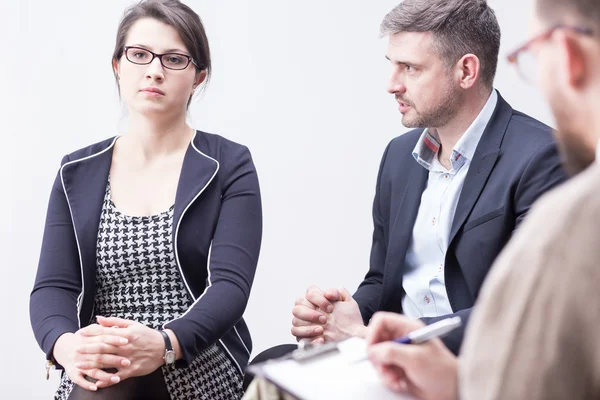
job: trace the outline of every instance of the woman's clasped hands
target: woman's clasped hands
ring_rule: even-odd
[[[164,340],[160,332],[134,321],[111,317],[107,318],[98,316],[96,324],[91,324],[73,333],[67,333],[60,336],[55,345],[53,354],[55,359],[65,370],[70,379],[79,386],[92,391],[117,384],[127,378],[146,375],[156,370],[164,364],[163,358],[165,349]]]

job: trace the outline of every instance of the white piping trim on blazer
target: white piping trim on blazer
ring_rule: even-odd
[[[243,345],[249,356],[252,354],[241,337],[237,329],[234,324],[234,330],[236,333],[238,337]]]
[[[213,175],[207,183],[184,209],[179,219],[176,229],[174,247],[176,261],[183,281],[190,295],[194,300],[194,295],[189,286],[186,280],[182,270],[178,254],[177,243],[180,224],[183,219],[185,213],[194,202],[204,191],[213,180],[220,168],[220,163],[215,159],[203,153],[195,146],[194,141],[196,134],[195,135],[191,142],[191,144],[195,151],[201,155],[215,162],[217,167]],[[163,324],[163,330],[168,323],[185,316],[198,302],[207,292],[210,287],[212,286],[210,268],[210,260],[212,248],[212,240],[211,242],[207,258],[207,262],[208,284],[204,291],[193,303],[183,315]],[[243,377],[243,371],[236,359],[233,356],[221,339],[219,341],[237,367]],[[246,347],[243,341],[242,344]]]
[[[64,181],[63,172],[64,168],[68,165],[87,160],[102,154],[112,148],[119,136],[116,136],[111,144],[105,149],[99,152],[80,159],[75,160],[67,162],[60,168],[60,172],[61,182],[70,213],[71,218],[73,226],[77,247],[80,264],[81,278],[81,292],[77,299],[77,309],[78,325],[81,329],[81,319],[80,312],[81,314],[82,301],[84,294],[84,279],[82,258],[81,253],[80,246],[76,230],[71,205],[67,193]]]
[[[213,175],[206,184],[188,204],[183,211],[178,221],[176,228],[174,246],[173,244],[177,265],[178,267],[186,288],[193,298],[193,294],[186,280],[182,270],[181,265],[179,258],[177,244],[179,229],[184,216],[186,212],[189,208],[195,201],[204,191],[213,180],[219,170],[220,166],[219,162],[213,158],[206,155],[196,148],[193,141],[196,135],[196,133],[191,142],[192,147],[200,154],[213,161],[216,163],[217,167]],[[196,299],[192,307],[198,301]],[[206,289],[203,294],[199,297],[202,297],[206,291]],[[184,313],[180,318],[184,315]],[[212,247],[212,241],[211,244]]]

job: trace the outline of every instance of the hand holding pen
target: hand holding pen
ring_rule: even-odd
[[[421,321],[409,319],[405,316],[393,313],[380,312],[374,315],[369,325],[367,334],[368,352],[368,358],[378,371],[385,385],[393,391],[408,393],[423,399],[453,400],[458,398],[457,381],[457,359],[438,338],[460,325],[460,319],[447,319],[426,327]]]

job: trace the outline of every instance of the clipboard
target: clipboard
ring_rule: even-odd
[[[290,395],[302,400],[346,399],[350,400],[367,399],[390,400],[414,400],[413,397],[396,393],[387,389],[381,381],[377,372],[370,362],[366,358],[366,342],[360,338],[350,338],[343,341],[321,345],[305,345],[284,357],[249,366],[248,371],[256,376],[262,377]]]

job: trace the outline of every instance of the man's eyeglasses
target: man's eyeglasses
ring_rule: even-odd
[[[595,35],[591,29],[583,27],[564,25],[556,25],[534,37],[515,50],[508,54],[507,56],[509,63],[515,65],[521,77],[528,83],[534,83],[536,76],[536,62],[534,54],[531,51],[531,46],[539,42],[549,40],[555,31],[562,29],[585,35],[591,36]]]
[[[142,65],[150,64],[156,57],[158,57],[163,67],[172,70],[185,70],[191,62],[199,69],[202,68],[188,55],[177,53],[172,53],[158,54],[143,48],[132,46],[124,46],[124,53],[128,61],[135,64]]]

